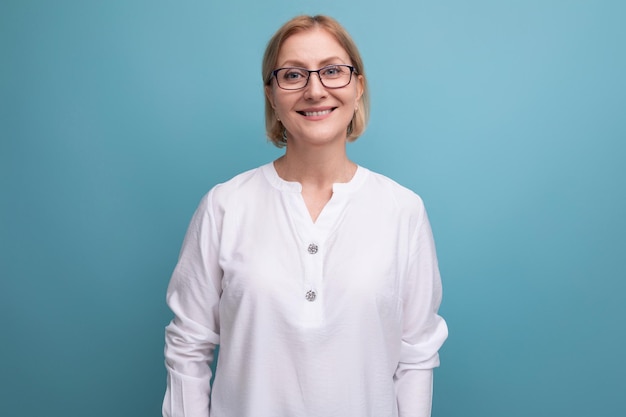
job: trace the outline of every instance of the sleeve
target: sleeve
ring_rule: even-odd
[[[183,243],[178,262],[171,278],[167,292],[167,302],[175,317],[165,329],[165,363],[167,371],[167,387],[162,410],[164,417],[209,417],[210,380],[212,375],[210,366],[213,360],[215,349],[219,342],[219,306],[222,274],[218,261],[218,234],[211,206],[212,191],[202,200],[191,221]]]
[[[411,249],[408,262],[407,276],[405,278],[403,300],[403,332],[400,359],[394,378],[400,417],[431,417],[433,377],[433,368],[439,366],[439,358],[438,351],[447,337],[448,331],[445,321],[438,314],[442,296],[442,288],[432,231],[425,211],[422,211],[419,222],[411,242]]]

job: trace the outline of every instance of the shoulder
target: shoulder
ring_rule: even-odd
[[[373,171],[367,170],[367,179],[364,184],[364,188],[366,192],[370,193],[381,201],[386,201],[401,210],[408,210],[414,212],[424,212],[424,203],[421,197],[414,191],[400,184],[394,180],[382,174]]]
[[[210,192],[211,192],[217,195],[227,195],[238,192],[238,190],[244,189],[251,186],[258,186],[258,181],[262,174],[263,165],[261,166],[241,173],[224,182],[215,185]]]
[[[241,173],[227,180],[212,187],[202,198],[200,205],[212,211],[222,209],[226,206],[249,200],[253,200],[258,193],[267,192],[268,183],[263,174],[264,165]]]

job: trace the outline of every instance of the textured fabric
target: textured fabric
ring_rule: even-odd
[[[359,166],[351,182],[334,185],[332,197],[314,223],[302,199],[300,183],[282,181],[271,163],[242,174],[213,188],[202,200],[190,224],[167,294],[167,301],[175,316],[166,329],[166,360],[168,383],[162,414],[169,417],[429,417],[432,394],[432,368],[439,365],[438,351],[447,336],[447,326],[437,312],[441,299],[441,285],[432,234],[423,203],[416,194],[381,175]],[[214,349],[220,344],[214,387],[209,386]]]

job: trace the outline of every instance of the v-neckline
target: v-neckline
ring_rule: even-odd
[[[343,183],[334,183],[331,196],[319,212],[317,218],[313,220],[302,194],[302,183],[295,181],[288,181],[280,177],[272,161],[261,168],[265,176],[272,186],[283,192],[291,196],[292,205],[296,206],[292,208],[299,213],[290,213],[299,219],[299,221],[307,224],[311,227],[329,230],[336,221],[332,219],[336,217],[333,213],[340,211],[348,195],[352,192],[359,188],[364,181],[369,171],[357,164],[356,170],[350,181]]]

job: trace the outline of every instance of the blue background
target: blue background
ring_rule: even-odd
[[[0,398],[2,416],[158,416],[165,387],[163,329],[171,317],[163,298],[187,224],[201,196],[214,184],[282,154],[264,139],[261,58],[267,39],[285,20],[299,13],[333,14],[352,33],[364,57],[372,95],[372,117],[367,133],[348,149],[357,163],[389,176],[420,193],[426,202],[436,236],[445,291],[441,311],[450,325],[450,338],[441,353],[442,367],[437,370],[433,416],[515,417],[520,416],[615,416],[624,414],[626,287],[626,81],[626,3],[617,0],[333,1],[190,1],[140,0],[82,1],[4,0],[0,5],[0,312],[2,316]]]

